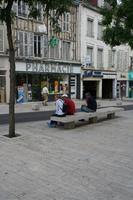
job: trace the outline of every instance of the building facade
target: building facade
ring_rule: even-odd
[[[75,5],[72,7],[69,13],[64,13],[60,18],[59,23],[61,31],[60,33],[55,33],[52,23],[48,20],[43,18],[43,14],[35,19],[28,18],[28,6],[22,1],[18,2],[20,3],[15,3],[13,8],[16,14],[16,18],[13,25],[13,37],[16,53],[16,102],[38,101],[42,100],[41,91],[43,86],[47,85],[50,93],[49,96],[49,100],[53,100],[55,94],[61,94],[66,93],[73,98],[80,98],[80,63],[78,57],[77,25],[77,6]],[[9,102],[9,72],[8,51],[8,47],[6,35],[6,29],[4,25],[1,25],[0,30],[3,43],[1,44],[0,55],[1,66],[0,67],[0,102]],[[37,3],[37,7],[41,9],[41,6]],[[54,11],[52,14],[54,17]]]
[[[59,20],[60,32],[54,31],[52,23],[48,19],[44,19],[43,14],[35,19],[28,18],[28,6],[22,1],[14,4],[13,9],[16,14],[16,17],[13,26],[13,39],[15,47],[16,59],[16,102],[38,101],[42,100],[41,90],[44,85],[47,85],[50,93],[49,100],[53,100],[56,93],[57,94],[67,93],[70,97],[83,99],[86,92],[90,92],[98,98],[107,99],[111,99],[127,97],[133,97],[133,53],[129,47],[125,45],[122,45],[118,47],[111,48],[103,42],[102,37],[103,32],[102,17],[99,13],[97,8],[103,5],[104,0],[97,0],[83,1],[75,0],[76,4],[71,8],[69,13],[64,13]],[[9,92],[10,76],[9,72],[10,68],[8,54],[9,53],[6,32],[6,28],[4,24],[0,24],[0,103],[9,102]],[[37,7],[41,10],[41,6],[37,3]],[[54,17],[54,11],[50,14]]]
[[[130,48],[126,45],[112,48],[104,43],[102,39],[103,30],[102,21],[102,17],[98,11],[97,7],[103,5],[103,1],[92,0],[87,3],[83,3],[83,2],[79,4],[79,32],[81,39],[80,47],[81,57],[81,64],[82,62],[81,71],[81,98],[84,98],[85,93],[89,91],[95,96],[98,98],[108,99],[112,99],[119,98],[127,96],[128,86],[128,73]]]

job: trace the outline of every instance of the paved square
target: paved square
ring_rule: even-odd
[[[55,128],[48,128],[46,122],[33,122],[16,125],[16,132],[22,135],[16,138],[10,139],[3,136],[3,135],[8,133],[8,127],[0,125],[0,200],[133,200],[133,111],[127,111],[125,112],[119,113],[119,118],[103,121],[96,124],[81,126],[72,130],[66,130]]]

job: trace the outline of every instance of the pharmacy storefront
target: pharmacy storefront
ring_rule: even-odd
[[[27,62],[28,63],[18,62],[16,64],[16,100],[18,103],[30,101],[38,101],[42,100],[42,97],[41,92],[44,85],[48,85],[47,86],[49,90],[49,101],[53,101],[56,94],[62,94],[67,93],[70,97],[75,98],[80,98],[80,64],[76,64],[54,63],[56,62],[51,63]]]

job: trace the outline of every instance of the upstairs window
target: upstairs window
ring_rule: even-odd
[[[112,49],[114,50],[109,50],[108,53],[108,63],[109,69],[111,67],[115,67],[115,60],[116,54],[116,50]]]
[[[3,52],[4,50],[4,30],[2,29],[0,29],[0,52]]]
[[[62,41],[62,49],[61,47],[62,51],[62,59],[65,60],[70,60],[70,42]]]
[[[17,55],[20,56],[25,57],[29,57],[33,56],[33,33],[29,32],[24,32],[20,31],[17,33],[18,45],[19,43],[18,48],[18,50]]]
[[[36,2],[34,7],[39,11],[39,15],[35,18],[37,21],[43,21],[43,18],[42,7],[41,3],[37,2],[37,4]]]
[[[41,57],[41,36],[39,35],[34,35],[34,56],[37,57]]]
[[[18,16],[27,17],[28,15],[28,8],[26,3],[22,1],[18,1]]]
[[[94,37],[94,21],[92,19],[88,18],[87,21],[87,36],[90,37]]]
[[[24,57],[42,57],[46,58],[47,57],[48,49],[48,42],[47,35],[43,35],[35,34],[31,32],[27,32],[19,31],[17,34],[18,47],[17,56]]]
[[[98,49],[97,54],[97,67],[99,68],[103,68],[103,49]]]
[[[93,65],[93,47],[88,46],[87,48],[86,59],[85,63],[89,66],[92,67]]]
[[[62,17],[62,31],[65,32],[69,32],[70,30],[70,13],[64,13]]]
[[[98,23],[98,37],[97,38],[98,40],[102,40],[103,34],[103,27],[101,23]]]

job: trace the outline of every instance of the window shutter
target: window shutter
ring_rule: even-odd
[[[93,20],[91,19],[87,19],[87,36],[92,37],[93,37],[94,33],[93,32]]]
[[[108,53],[108,66],[111,67],[112,65],[112,50],[109,50]]]
[[[29,44],[29,56],[31,56],[32,58],[33,54],[33,33],[29,33],[29,42],[28,40]]]
[[[44,35],[42,39],[43,39],[42,45],[43,44],[42,48],[43,50],[43,54],[41,55],[44,55],[45,59],[47,57],[48,53],[48,39],[47,35]]]
[[[97,60],[98,66],[99,68],[103,67],[103,49],[98,49]]]
[[[12,8],[13,12],[17,15],[18,15],[18,4],[14,2]]]
[[[28,56],[28,33],[26,32],[24,32],[24,42],[25,50],[24,48],[25,52],[25,56]]]
[[[23,36],[23,32],[19,32],[18,34],[19,42],[20,46],[19,44],[19,56],[24,56],[24,51],[23,47],[24,43]]]
[[[3,52],[4,50],[4,32],[1,28],[0,30],[0,52]]]

